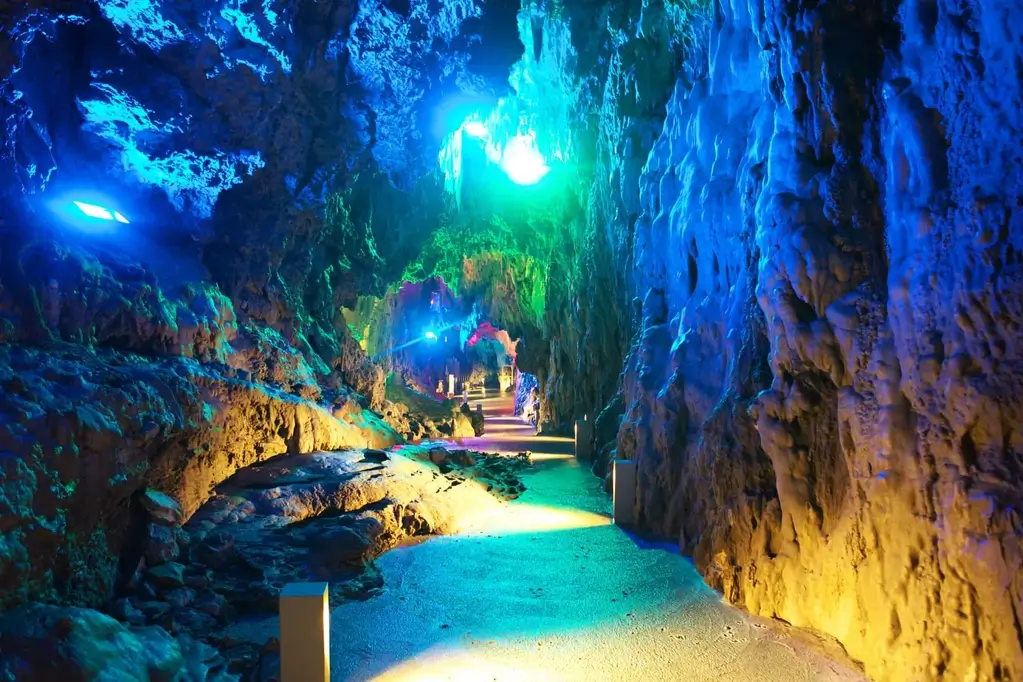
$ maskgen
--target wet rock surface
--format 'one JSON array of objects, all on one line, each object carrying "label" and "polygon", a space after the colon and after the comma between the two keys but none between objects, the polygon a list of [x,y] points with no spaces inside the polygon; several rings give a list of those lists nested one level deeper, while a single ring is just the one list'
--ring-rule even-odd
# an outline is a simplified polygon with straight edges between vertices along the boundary
[{"label": "wet rock surface", "polygon": [[425,444],[421,446],[405,446],[399,449],[403,454],[434,463],[442,473],[460,480],[471,480],[483,485],[486,491],[503,500],[514,500],[525,491],[525,486],[517,474],[532,463],[530,453],[524,451],[513,457],[492,455],[453,447]]}]

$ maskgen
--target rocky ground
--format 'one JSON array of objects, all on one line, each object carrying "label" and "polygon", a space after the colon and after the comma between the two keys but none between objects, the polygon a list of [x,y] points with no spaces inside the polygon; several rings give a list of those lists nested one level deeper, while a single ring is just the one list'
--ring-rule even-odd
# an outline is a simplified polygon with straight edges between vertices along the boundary
[{"label": "rocky ground", "polygon": [[381,410],[385,422],[407,439],[414,442],[429,439],[479,437],[484,433],[483,415],[473,411],[466,404],[456,400],[439,399],[402,384],[392,376],[386,384],[386,401]]},{"label": "rocky ground", "polygon": [[[331,583],[331,603],[374,597],[383,582],[372,560],[395,545],[416,537],[456,532],[478,513],[524,492],[518,472],[530,464],[527,453],[512,459],[434,446],[404,446],[398,451],[368,449],[281,456],[242,469],[216,489],[215,494],[189,519],[173,498],[149,489],[139,500],[146,513],[146,537],[138,565],[121,595],[106,608],[109,616],[93,610],[30,604],[8,613],[0,625],[0,679],[47,680],[56,665],[73,679],[160,680],[276,680],[277,642],[243,642],[222,636],[227,624],[239,618],[276,613],[281,586],[293,580],[319,580]],[[97,638],[116,643],[110,646],[97,645]]]}]

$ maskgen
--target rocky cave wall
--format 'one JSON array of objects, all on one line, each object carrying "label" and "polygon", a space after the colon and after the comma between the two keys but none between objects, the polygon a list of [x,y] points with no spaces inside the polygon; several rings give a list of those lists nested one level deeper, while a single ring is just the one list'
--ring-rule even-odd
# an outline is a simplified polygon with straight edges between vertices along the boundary
[{"label": "rocky cave wall", "polygon": [[[384,374],[366,356],[344,322],[341,309],[398,277],[435,226],[428,217],[443,201],[434,161],[440,138],[435,109],[450,96],[490,96],[506,88],[507,69],[520,51],[514,31],[515,4],[481,4],[456,0],[383,3],[304,2],[179,3],[61,0],[0,3],[0,110],[5,126],[0,158],[0,293],[0,516],[4,537],[0,559],[1,609],[32,599],[100,607],[132,560],[138,495],[149,486],[168,493],[190,514],[235,470],[277,454],[384,445],[401,438],[372,411],[384,408]],[[65,220],[72,198],[114,207],[131,221],[96,230]]]},{"label": "rocky cave wall", "polygon": [[553,259],[546,274],[544,315],[540,325],[541,344],[527,336],[521,344],[518,365],[538,378],[540,398],[540,421],[548,427],[567,428],[574,417],[603,413],[601,445],[607,445],[594,470],[602,475],[621,412],[620,373],[637,319],[633,298],[637,289],[632,281],[634,224],[639,214],[639,176],[665,118],[665,107],[678,74],[687,75],[684,57],[706,22],[689,2],[616,2],[599,5],[570,1],[524,4],[519,18],[524,54],[514,71],[529,75],[517,81],[517,94],[535,114],[538,145],[550,157],[563,153],[572,178],[563,180],[563,193],[572,195],[558,221],[567,238],[557,248],[563,258]]},{"label": "rocky cave wall", "polygon": [[[677,537],[709,581],[733,603],[835,636],[878,679],[1023,679],[1020,487],[1020,250],[1023,185],[1019,3],[1011,0],[732,4],[726,0],[514,3],[240,3],[238,10],[178,4],[33,0],[0,4],[0,110],[5,122],[0,233],[0,448],[5,479],[0,587],[22,586],[4,606],[31,599],[99,605],[110,593],[118,564],[130,559],[131,516],[139,490],[159,486],[192,510],[217,482],[244,464],[279,453],[388,442],[397,436],[367,410],[383,405],[383,379],[348,329],[340,310],[400,279],[423,252],[447,253],[449,242],[431,240],[446,209],[430,136],[435,106],[454,93],[491,93],[521,56],[513,81],[524,110],[534,111],[540,149],[569,153],[566,200],[535,233],[556,259],[509,261],[489,241],[480,247],[467,283],[486,304],[510,292],[521,334],[518,365],[538,378],[540,422],[557,425],[599,411],[597,474],[614,454],[639,460],[639,512],[645,526]],[[68,232],[46,209],[45,200],[91,183],[132,207],[133,230],[107,239]]]},{"label": "rocky cave wall", "polygon": [[713,3],[713,24],[692,67],[698,78],[680,77],[668,104],[666,120],[643,170],[633,255],[636,293],[643,298],[641,321],[623,378],[624,416],[616,454],[639,461],[638,511],[644,525],[679,538],[709,582],[734,604],[835,636],[874,680],[1023,680],[1023,482],[1022,283],[1019,253],[1023,234],[1023,28],[1020,3],[994,0],[819,3],[733,3]]}]

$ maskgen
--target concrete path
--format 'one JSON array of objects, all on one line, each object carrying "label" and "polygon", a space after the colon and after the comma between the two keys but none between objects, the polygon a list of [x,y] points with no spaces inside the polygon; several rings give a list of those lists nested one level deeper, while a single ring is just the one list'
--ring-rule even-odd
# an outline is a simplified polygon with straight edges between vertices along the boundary
[{"label": "concrete path", "polygon": [[460,445],[483,451],[516,453],[530,449],[537,464],[526,477],[527,494],[480,517],[469,532],[393,550],[377,560],[386,586],[384,594],[364,602],[348,603],[332,611],[331,640],[332,680],[411,682],[579,682],[628,681],[757,682],[864,681],[862,674],[824,656],[808,637],[744,613],[723,603],[674,547],[643,544],[609,523],[610,504],[597,479],[574,461],[570,439],[535,438],[531,427],[512,416],[509,398],[486,399],[487,436],[466,440]]}]

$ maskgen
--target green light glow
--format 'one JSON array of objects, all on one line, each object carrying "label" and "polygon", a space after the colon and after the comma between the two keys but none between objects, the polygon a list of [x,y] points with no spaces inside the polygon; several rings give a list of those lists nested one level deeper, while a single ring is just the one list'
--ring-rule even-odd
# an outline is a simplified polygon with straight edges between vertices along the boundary
[{"label": "green light glow", "polygon": [[502,153],[501,168],[513,182],[519,185],[532,185],[537,183],[546,176],[550,169],[543,156],[537,148],[533,134],[524,135],[520,134],[510,139]]},{"label": "green light glow", "polygon": [[[472,158],[480,158],[475,149],[483,150],[487,165],[495,166],[514,184],[522,186],[536,185],[545,179],[552,169],[550,163],[552,158],[560,165],[567,163],[569,156],[561,144],[541,150],[540,140],[545,139],[532,116],[522,109],[521,103],[515,98],[500,99],[490,112],[475,111],[465,118],[455,130],[447,136],[438,155],[438,162],[444,174],[446,191],[455,199],[456,205],[461,206],[461,192],[466,169],[463,169],[464,153],[470,153]],[[475,178],[490,177],[489,173],[479,174],[484,168],[472,169]],[[476,187],[481,186],[477,178]]]}]

